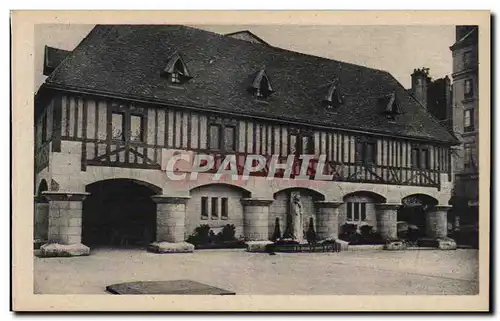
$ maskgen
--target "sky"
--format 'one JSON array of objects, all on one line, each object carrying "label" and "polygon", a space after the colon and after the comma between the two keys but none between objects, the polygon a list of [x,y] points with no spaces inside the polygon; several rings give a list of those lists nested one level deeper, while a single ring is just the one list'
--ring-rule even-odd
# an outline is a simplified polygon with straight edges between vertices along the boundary
[{"label": "sky", "polygon": [[[199,25],[195,27],[223,34],[243,30],[248,30],[255,34],[271,45],[285,49],[389,71],[405,88],[411,88],[411,74],[415,68],[429,67],[431,77],[435,79],[450,75],[452,71],[452,55],[449,48],[455,41],[455,26],[328,26],[240,25],[221,26],[211,25]],[[72,51],[94,26],[92,25],[61,25],[38,25],[35,30],[35,85],[36,91],[43,82],[45,78],[42,73],[43,67],[43,49],[45,45]]]}]

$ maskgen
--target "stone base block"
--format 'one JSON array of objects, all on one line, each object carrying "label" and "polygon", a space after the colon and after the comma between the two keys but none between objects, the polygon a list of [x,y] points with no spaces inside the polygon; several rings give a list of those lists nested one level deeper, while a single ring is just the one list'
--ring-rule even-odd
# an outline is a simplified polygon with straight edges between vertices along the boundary
[{"label": "stone base block", "polygon": [[190,253],[194,252],[195,248],[196,247],[192,244],[187,242],[179,242],[175,243],[165,242],[154,242],[148,246],[148,251],[150,252],[163,254],[164,253]]},{"label": "stone base block", "polygon": [[378,245],[378,244],[376,245],[350,245],[349,248],[350,251],[366,251],[383,250],[385,245],[384,244]]},{"label": "stone base block", "polygon": [[457,245],[455,241],[453,239],[449,238],[444,238],[442,239],[437,239],[438,247],[439,249],[444,250],[455,250],[457,249]]},{"label": "stone base block", "polygon": [[82,256],[86,256],[90,254],[90,248],[80,243],[74,244],[70,244],[48,243],[50,244],[45,244],[40,247],[40,256],[45,257],[63,257]]},{"label": "stone base block", "polygon": [[336,239],[335,242],[336,245],[339,250],[342,251],[348,250],[349,246],[349,242],[341,240],[342,239]]},{"label": "stone base block", "polygon": [[384,247],[384,250],[405,250],[406,248],[406,244],[402,241],[390,241],[392,242],[388,242]]},{"label": "stone base block", "polygon": [[266,245],[270,244],[274,244],[273,243],[272,241],[248,241],[247,243],[246,241],[247,248],[247,252],[266,252]]}]

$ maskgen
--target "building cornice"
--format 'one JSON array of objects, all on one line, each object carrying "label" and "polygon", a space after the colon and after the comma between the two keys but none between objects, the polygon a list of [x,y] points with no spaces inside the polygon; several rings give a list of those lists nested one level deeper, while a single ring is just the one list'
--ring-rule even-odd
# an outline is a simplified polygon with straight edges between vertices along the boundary
[{"label": "building cornice", "polygon": [[469,68],[458,71],[452,74],[453,81],[454,80],[456,80],[464,78],[469,75],[473,75],[477,74],[478,70],[477,66],[472,68]]}]

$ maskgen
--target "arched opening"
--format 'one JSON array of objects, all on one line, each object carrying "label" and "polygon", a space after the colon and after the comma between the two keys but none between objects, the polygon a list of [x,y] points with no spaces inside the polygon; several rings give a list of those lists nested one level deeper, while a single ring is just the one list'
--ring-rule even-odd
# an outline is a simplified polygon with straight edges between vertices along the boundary
[{"label": "arched opening", "polygon": [[377,193],[369,191],[365,191],[361,190],[363,191],[357,191],[344,195],[343,200],[345,201],[350,198],[354,197],[367,198],[371,200],[372,202],[377,203],[386,203],[386,198],[383,196]]},{"label": "arched opening", "polygon": [[383,196],[374,192],[361,190],[362,191],[357,191],[346,194],[343,198],[343,203],[339,209],[339,225],[340,237],[344,238],[348,238],[350,234],[355,233],[362,234],[377,230],[377,215],[376,204],[382,203],[386,203],[386,198]]},{"label": "arched opening", "polygon": [[44,179],[42,179],[38,187],[37,196],[42,196],[42,192],[47,191],[48,191],[48,185],[46,180]]},{"label": "arched opening", "polygon": [[404,197],[402,200],[402,205],[398,210],[397,216],[398,224],[398,238],[416,242],[418,239],[426,237],[426,213],[439,203],[434,197],[423,194],[414,194]]},{"label": "arched opening", "polygon": [[89,246],[132,246],[145,245],[155,240],[156,236],[156,205],[150,197],[161,193],[161,189],[153,185],[138,181],[126,179],[112,179],[93,183],[87,186],[86,191],[91,194],[83,201],[82,242]]},{"label": "arched opening", "polygon": [[[293,219],[292,214],[292,202],[295,196],[299,196],[302,212],[302,227],[303,235],[292,235],[294,239],[306,239],[306,231],[308,230],[310,219],[313,218],[313,224],[316,224],[317,220],[317,216],[315,202],[325,200],[324,195],[314,190],[306,188],[291,187],[277,192],[273,195],[274,201],[269,207],[268,228],[269,238],[271,239],[275,230],[279,228],[282,233],[282,238],[289,238],[291,237],[290,233],[294,233],[292,230]],[[314,226],[314,230],[317,230],[317,226]]]},{"label": "arched opening", "polygon": [[48,240],[49,219],[49,206],[48,202],[42,195],[43,192],[48,191],[48,185],[45,179],[42,179],[38,186],[36,193],[35,209],[33,218],[34,222],[34,228],[33,233],[35,244],[42,243]]},{"label": "arched opening", "polygon": [[240,199],[251,197],[251,192],[239,186],[228,184],[218,183],[196,186],[190,190],[190,198],[186,204],[185,237],[187,239],[191,235],[195,234],[195,229],[208,225],[206,232],[216,235],[223,232],[223,230],[227,225],[234,226],[234,237],[239,238],[243,236],[243,206]]}]

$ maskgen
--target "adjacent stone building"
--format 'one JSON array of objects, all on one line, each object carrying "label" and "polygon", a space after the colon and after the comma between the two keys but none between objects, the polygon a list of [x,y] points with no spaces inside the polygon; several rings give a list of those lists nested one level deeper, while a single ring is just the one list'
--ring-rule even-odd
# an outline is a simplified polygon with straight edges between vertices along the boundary
[{"label": "adjacent stone building", "polygon": [[455,184],[450,202],[454,206],[449,212],[450,227],[454,230],[459,229],[461,224],[478,226],[478,198],[479,194],[478,183],[478,135],[479,131],[478,110],[478,30],[477,26],[456,26],[456,42],[450,47],[453,57],[453,84],[448,76],[436,80],[431,79],[428,68],[415,69],[412,75],[412,88],[408,90],[428,111],[435,118],[451,132],[462,143],[453,148],[452,157],[453,166],[455,170]]},{"label": "adjacent stone building", "polygon": [[461,148],[457,149],[456,178],[456,184],[454,190],[453,204],[455,209],[454,214],[458,225],[462,224],[469,225],[478,223],[479,177],[478,155],[479,125],[479,112],[478,65],[478,26],[456,26],[456,42],[450,47],[453,57],[453,100],[454,104],[453,113],[453,132],[462,142]]},{"label": "adjacent stone building", "polygon": [[[246,32],[223,35],[184,26],[127,26],[97,25],[73,51],[68,52],[47,48],[44,69],[48,77],[35,97],[35,173],[36,237],[74,249],[73,253],[86,254],[89,246],[156,241],[182,242],[202,223],[216,229],[229,223],[235,225],[237,235],[247,240],[266,240],[271,237],[277,217],[284,231],[292,193],[300,194],[304,216],[304,230],[312,217],[319,239],[337,238],[343,224],[371,225],[386,239],[397,238],[397,221],[403,219],[417,225],[431,238],[446,236],[446,217],[454,181],[450,150],[459,141],[387,72],[277,48]],[[200,173],[197,180],[172,181],[165,173],[165,159],[177,152],[215,155],[217,168],[225,155],[236,155],[240,168],[248,154],[279,155],[284,164],[288,155],[326,155],[325,174],[334,175],[330,180],[284,180],[278,172],[273,180],[266,179],[267,168],[250,176],[249,180],[212,179],[214,173]],[[298,175],[299,160],[291,176]]]}]

